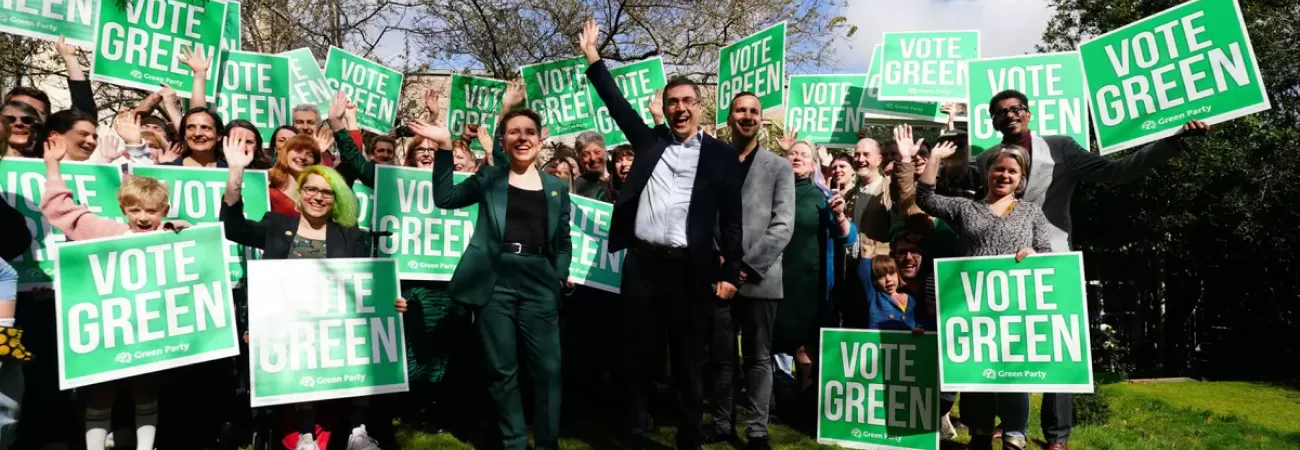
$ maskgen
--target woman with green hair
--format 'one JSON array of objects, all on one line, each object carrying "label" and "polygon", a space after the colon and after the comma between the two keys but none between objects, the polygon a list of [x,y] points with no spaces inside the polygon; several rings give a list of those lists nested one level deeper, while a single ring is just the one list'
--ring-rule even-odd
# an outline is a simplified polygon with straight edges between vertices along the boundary
[{"label": "woman with green hair", "polygon": [[[225,237],[239,244],[263,250],[262,259],[364,258],[370,256],[367,232],[357,227],[358,209],[357,199],[342,176],[332,168],[316,164],[306,168],[297,176],[299,218],[268,211],[259,222],[245,219],[241,191],[244,171],[254,159],[253,147],[245,144],[255,139],[251,131],[236,128],[225,138],[223,148],[228,166],[228,177],[219,219],[225,224]],[[282,416],[297,417],[297,430],[289,430],[283,442],[293,449],[317,449],[315,440],[328,440],[330,420],[317,420],[314,403],[300,403],[280,412]],[[367,439],[363,424],[368,402],[367,396],[353,399],[352,407],[346,408],[352,415],[350,424],[354,426],[353,439],[359,435]]]}]

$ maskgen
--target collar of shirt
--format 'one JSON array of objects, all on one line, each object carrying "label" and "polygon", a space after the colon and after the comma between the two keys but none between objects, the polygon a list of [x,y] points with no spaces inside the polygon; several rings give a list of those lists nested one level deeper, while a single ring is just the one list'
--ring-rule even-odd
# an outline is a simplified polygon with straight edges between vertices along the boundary
[{"label": "collar of shirt", "polygon": [[685,141],[681,141],[673,134],[673,145],[681,145],[688,148],[695,149],[699,149],[702,143],[703,129],[701,126],[691,138]]}]

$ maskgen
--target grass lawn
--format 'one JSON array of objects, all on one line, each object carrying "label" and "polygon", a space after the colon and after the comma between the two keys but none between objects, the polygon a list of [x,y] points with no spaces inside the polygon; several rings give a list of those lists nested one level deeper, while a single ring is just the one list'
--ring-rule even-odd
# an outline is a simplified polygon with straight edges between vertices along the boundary
[{"label": "grass lawn", "polygon": [[[1148,384],[1115,384],[1102,387],[1110,400],[1111,418],[1105,426],[1078,426],[1073,433],[1071,448],[1077,450],[1133,449],[1137,450],[1176,449],[1300,449],[1300,391],[1264,384],[1233,382],[1172,382]],[[560,446],[566,450],[615,448],[604,425],[593,423],[567,423]],[[402,428],[398,435],[403,449],[471,449],[475,447],[449,434],[429,435]],[[816,444],[814,439],[779,425],[771,429],[773,447],[782,450],[832,448]],[[1039,396],[1034,396],[1029,427],[1033,449],[1045,449],[1039,424]],[[674,429],[666,426],[656,429],[646,437],[665,448],[672,448]],[[730,449],[729,445],[714,445],[709,450]]]}]

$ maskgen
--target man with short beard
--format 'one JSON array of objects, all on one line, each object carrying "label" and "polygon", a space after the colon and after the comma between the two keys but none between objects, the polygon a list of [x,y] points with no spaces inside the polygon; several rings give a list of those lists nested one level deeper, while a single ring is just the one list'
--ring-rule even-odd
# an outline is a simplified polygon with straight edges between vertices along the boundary
[{"label": "man with short beard", "polygon": [[727,122],[731,133],[731,146],[737,151],[745,177],[741,192],[743,233],[742,284],[738,294],[730,301],[715,302],[713,308],[713,331],[710,358],[715,369],[712,382],[713,427],[706,430],[706,443],[719,443],[735,439],[734,385],[737,335],[742,335],[743,369],[745,373],[745,390],[753,409],[745,419],[748,441],[747,448],[751,450],[770,450],[767,426],[773,386],[771,344],[777,306],[783,296],[781,256],[793,233],[795,202],[793,168],[788,160],[760,147],[756,138],[762,127],[762,104],[753,92],[741,92],[733,98]]}]

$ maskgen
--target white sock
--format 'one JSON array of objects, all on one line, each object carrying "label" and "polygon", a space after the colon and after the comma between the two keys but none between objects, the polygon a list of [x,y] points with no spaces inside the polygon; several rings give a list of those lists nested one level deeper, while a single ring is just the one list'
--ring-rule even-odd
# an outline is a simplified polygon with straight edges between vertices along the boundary
[{"label": "white sock", "polygon": [[111,409],[105,410],[91,408],[87,408],[85,412],[85,432],[86,446],[87,450],[104,450],[106,438],[111,424]]},{"label": "white sock", "polygon": [[136,405],[135,410],[137,450],[153,450],[154,442],[156,434],[156,428],[158,417],[158,406],[157,402]]}]

